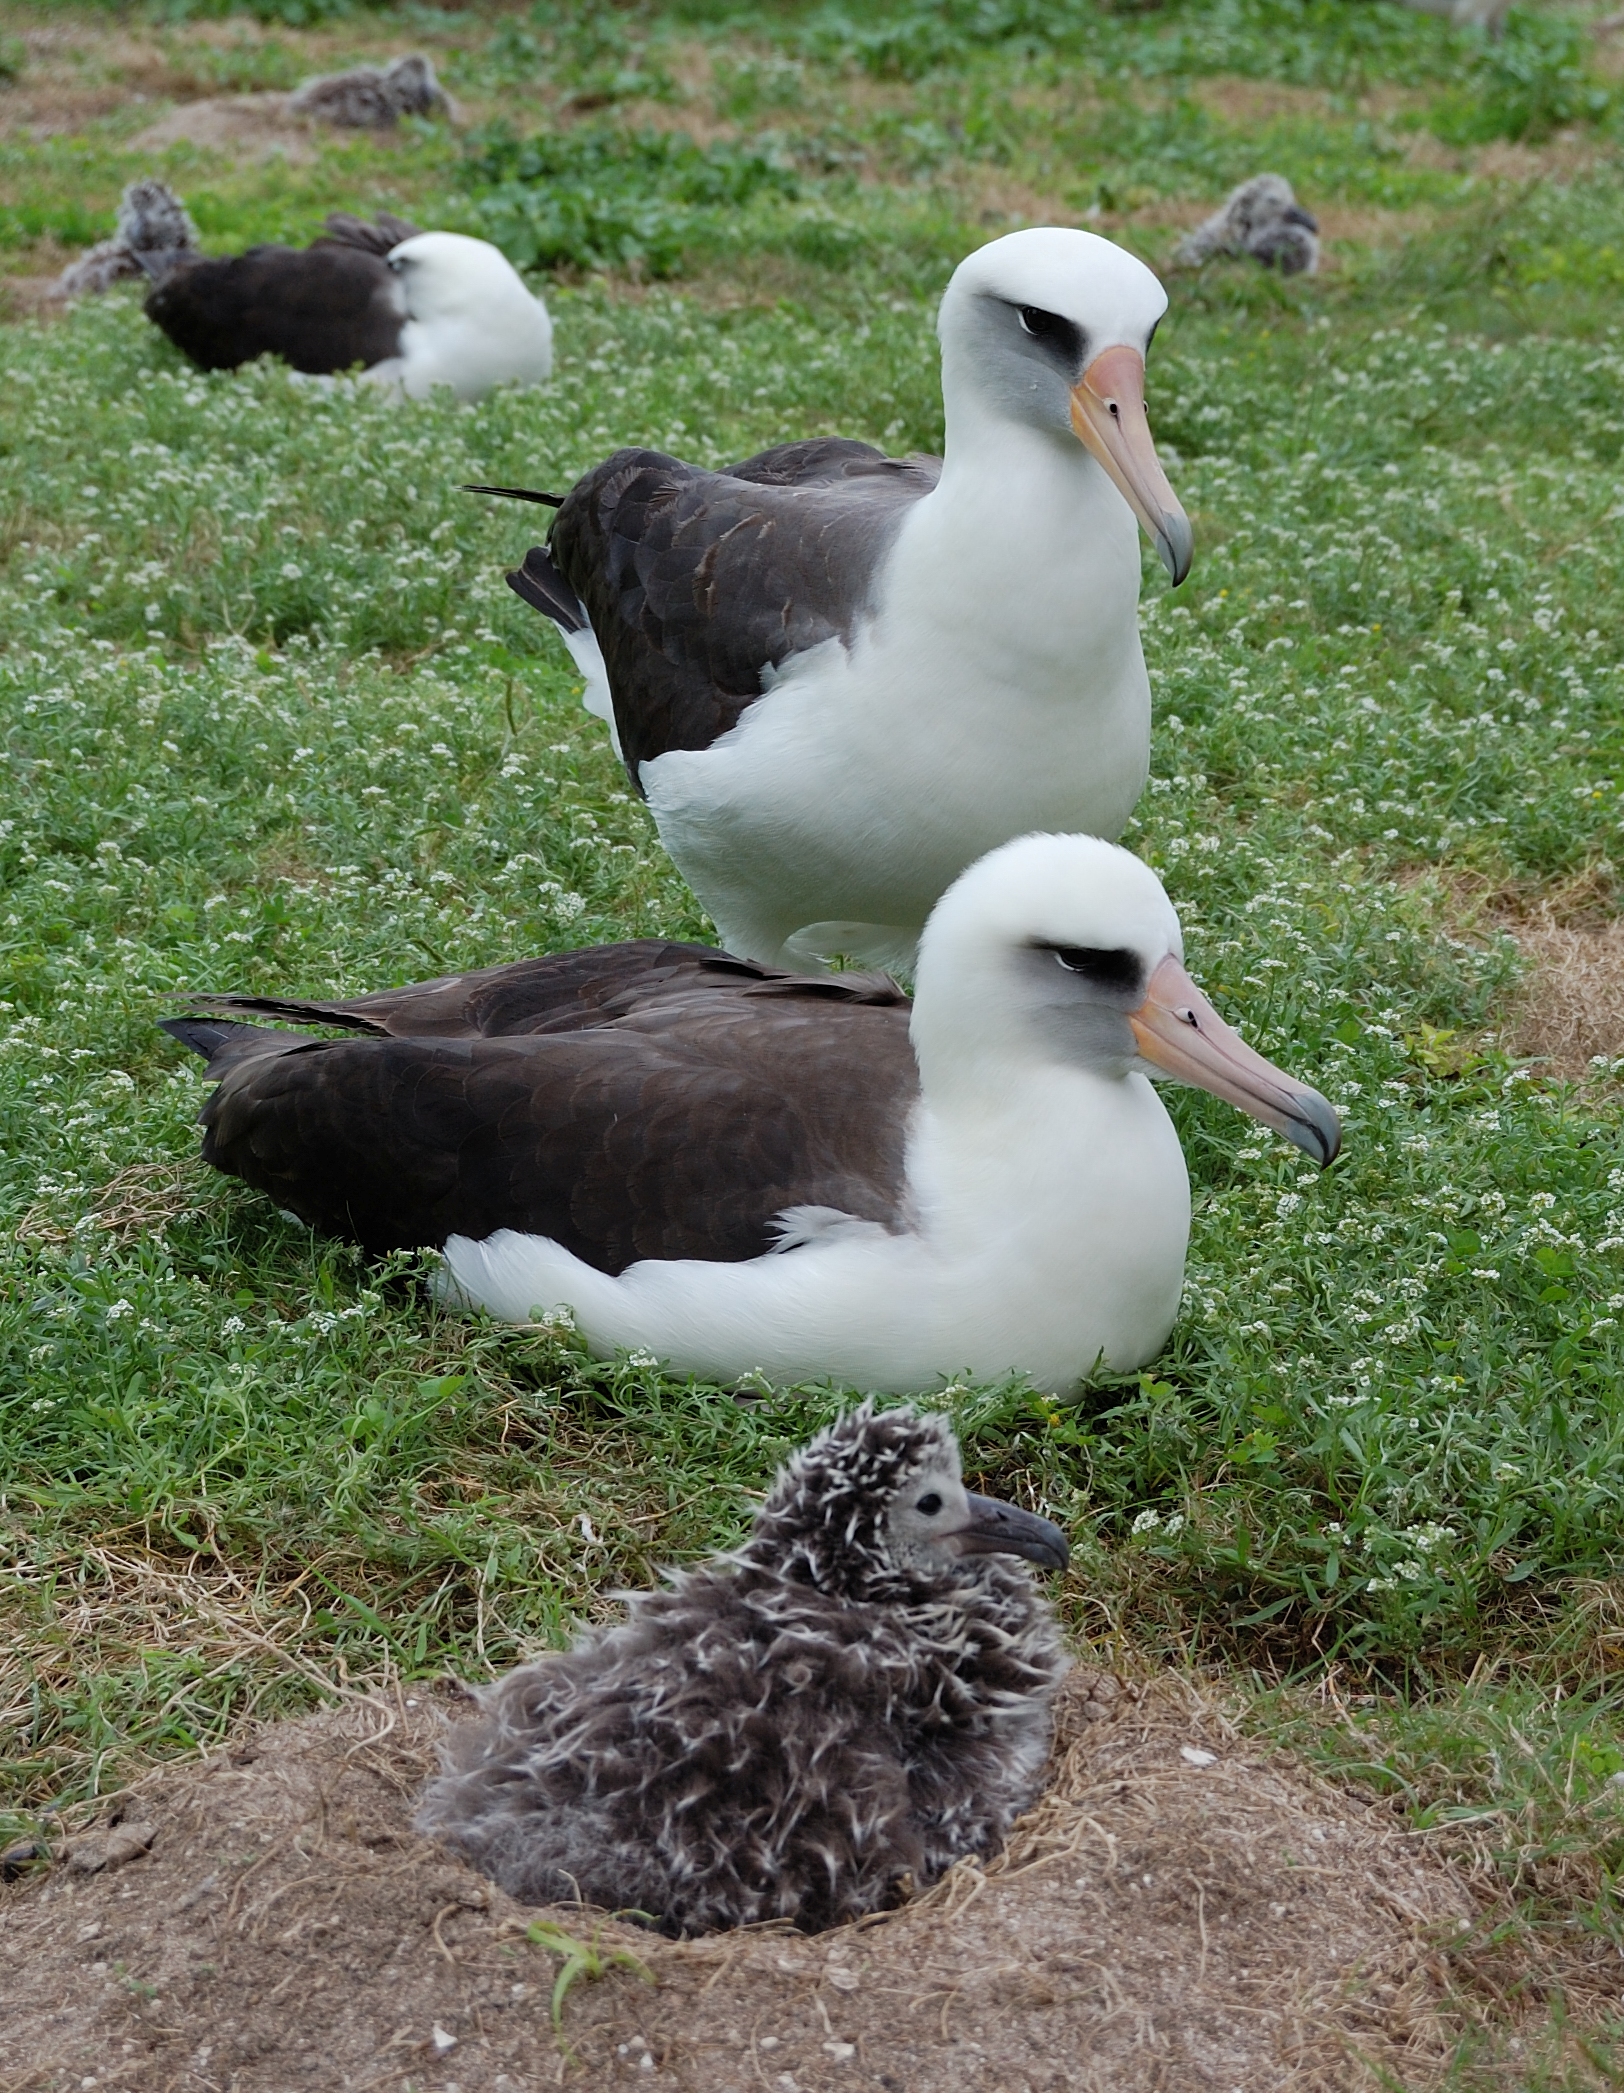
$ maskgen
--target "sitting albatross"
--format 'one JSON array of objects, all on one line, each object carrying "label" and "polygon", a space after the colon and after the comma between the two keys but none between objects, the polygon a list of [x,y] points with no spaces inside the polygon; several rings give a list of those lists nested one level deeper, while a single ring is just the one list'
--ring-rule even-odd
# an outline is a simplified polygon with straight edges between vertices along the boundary
[{"label": "sitting albatross", "polygon": [[424,232],[384,212],[371,225],[344,212],[330,213],[324,233],[305,250],[264,244],[232,257],[206,257],[192,250],[137,255],[153,282],[144,311],[183,353],[204,369],[233,369],[263,354],[275,354],[304,374],[329,375],[362,366],[367,379],[421,399],[443,384],[463,400],[476,400],[497,385],[540,383],[552,372],[552,324],[544,302],[532,295],[505,256],[488,242],[449,232]]},{"label": "sitting albatross", "polygon": [[[1145,353],[1168,300],[1155,275],[1122,248],[1086,231],[1039,227],[994,240],[958,266],[940,305],[945,457],[892,460],[866,444],[830,438],[784,445],[717,473],[648,450],[617,451],[563,496],[547,548],[533,548],[509,584],[559,626],[669,851],[734,953],[772,965],[815,969],[819,952],[908,967],[928,911],[962,869],[1009,838],[1038,828],[1116,837],[1141,793],[1149,765],[1150,695],[1137,621],[1140,569],[1136,517],[1157,545],[1175,584],[1191,564],[1191,528],[1156,458],[1144,405]],[[554,502],[510,488],[472,490]]]},{"label": "sitting albatross", "polygon": [[477,1693],[483,1718],[453,1728],[417,1820],[524,1902],[582,1902],[637,1911],[678,1935],[779,1919],[812,1933],[898,1902],[907,1876],[924,1888],[960,1856],[992,1852],[1039,1791],[1051,1728],[1051,1701],[1067,1665],[1053,1616],[1018,1556],[1051,1570],[1066,1566],[1066,1536],[1047,1519],[964,1490],[958,1446],[944,1417],[863,1405],[820,1433],[779,1474],[742,1548],[630,1600],[626,1623],[584,1635],[570,1652],[541,1657]]},{"label": "sitting albatross", "polygon": [[914,1392],[959,1372],[985,1379],[1019,1371],[1056,1393],[1072,1388],[1099,1362],[1130,1370],[1158,1351],[1177,1312],[1191,1207],[1178,1135],[1146,1075],[1152,1068],[1213,1091],[1284,1134],[1323,1165],[1337,1153],[1339,1125],[1327,1101],[1244,1046],[1184,972],[1178,919],[1156,876],[1122,849],[1090,837],[1032,835],[1003,846],[962,875],[930,915],[912,1004],[885,978],[778,974],[703,947],[644,942],[560,955],[337,1003],[209,997],[216,1008],[350,1027],[360,1038],[314,1039],[211,1019],[170,1019],[164,1028],[205,1056],[219,1087],[203,1107],[204,1156],[315,1226],[374,1248],[439,1244],[463,1299],[513,1321],[566,1304],[593,1350],[646,1347],[674,1368],[728,1381],[755,1372],[784,1385],[825,1375],[861,1388]]}]

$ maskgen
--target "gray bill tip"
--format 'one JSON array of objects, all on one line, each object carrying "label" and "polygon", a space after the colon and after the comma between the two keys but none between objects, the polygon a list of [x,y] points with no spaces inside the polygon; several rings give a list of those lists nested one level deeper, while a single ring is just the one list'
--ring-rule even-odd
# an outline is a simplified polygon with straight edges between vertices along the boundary
[{"label": "gray bill tip", "polygon": [[960,1554],[1003,1553],[1015,1554],[1053,1571],[1065,1568],[1069,1561],[1069,1541],[1060,1527],[1048,1520],[1002,1501],[971,1494],[967,1497],[971,1521],[956,1537]]},{"label": "gray bill tip", "polygon": [[1289,1139],[1323,1168],[1335,1160],[1341,1147],[1341,1125],[1337,1112],[1324,1097],[1311,1089],[1306,1089],[1293,1099],[1288,1116],[1282,1129]]},{"label": "gray bill tip", "polygon": [[1189,573],[1193,559],[1193,529],[1187,516],[1182,511],[1163,516],[1155,535],[1158,550],[1174,587],[1180,585]]}]

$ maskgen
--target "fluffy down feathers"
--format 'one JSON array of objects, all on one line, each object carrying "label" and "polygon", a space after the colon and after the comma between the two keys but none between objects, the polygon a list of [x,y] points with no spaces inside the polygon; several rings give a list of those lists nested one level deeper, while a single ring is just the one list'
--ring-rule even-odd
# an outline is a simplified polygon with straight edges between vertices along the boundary
[{"label": "fluffy down feathers", "polygon": [[1215,255],[1246,255],[1287,275],[1316,272],[1319,260],[1318,222],[1298,201],[1289,182],[1282,176],[1264,173],[1238,186],[1217,211],[1182,242],[1172,258],[1176,266],[1199,266]]},{"label": "fluffy down feathers", "polygon": [[118,281],[151,276],[171,259],[200,253],[197,230],[181,200],[161,179],[148,176],[126,186],[120,203],[114,236],[99,243],[63,271],[56,286],[59,295],[68,297],[102,293]]},{"label": "fluffy down feathers", "polygon": [[289,115],[313,118],[344,128],[390,129],[402,115],[428,116],[452,113],[450,101],[437,79],[431,61],[422,54],[408,54],[396,60],[386,71],[364,65],[342,73],[314,78],[302,85],[288,100]]},{"label": "fluffy down feathers", "polygon": [[[896,1902],[907,1884],[927,1885],[959,1856],[990,1852],[1037,1793],[1050,1739],[1050,1701],[1066,1666],[1052,1616],[1025,1569],[993,1555],[910,1548],[898,1541],[894,1508],[923,1482],[958,1474],[958,1450],[944,1418],[863,1405],[820,1434],[781,1471],[742,1549],[631,1600],[625,1624],[585,1635],[570,1652],[526,1665],[480,1694],[482,1718],[453,1730],[418,1820],[524,1902],[577,1901],[639,1913],[678,1935],[778,1919],[815,1932]],[[1030,1516],[967,1499],[1051,1536],[1063,1560],[1062,1537]]]}]

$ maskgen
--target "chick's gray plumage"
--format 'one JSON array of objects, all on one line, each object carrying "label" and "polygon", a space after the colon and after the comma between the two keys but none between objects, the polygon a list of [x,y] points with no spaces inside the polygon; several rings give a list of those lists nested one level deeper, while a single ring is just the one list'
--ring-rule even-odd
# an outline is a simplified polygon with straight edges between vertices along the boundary
[{"label": "chick's gray plumage", "polygon": [[1290,183],[1282,176],[1266,173],[1244,182],[1231,192],[1224,205],[1183,240],[1172,257],[1175,266],[1197,267],[1215,255],[1248,256],[1287,275],[1317,271],[1320,255],[1317,219],[1298,202]]},{"label": "chick's gray plumage", "polygon": [[[780,1918],[814,1932],[895,1902],[907,1877],[922,1887],[960,1856],[990,1852],[1038,1791],[1051,1735],[1050,1701],[1066,1666],[1056,1626],[1028,1571],[993,1554],[958,1556],[898,1542],[893,1509],[920,1480],[958,1467],[958,1450],[944,1418],[864,1405],[821,1433],[783,1469],[740,1550],[631,1599],[625,1624],[584,1636],[569,1653],[528,1664],[481,1693],[482,1717],[453,1731],[418,1820],[523,1902],[582,1902],[641,1913],[679,1935]],[[1065,1543],[1047,1523],[973,1497],[964,1501],[1053,1536],[1062,1561]]]}]

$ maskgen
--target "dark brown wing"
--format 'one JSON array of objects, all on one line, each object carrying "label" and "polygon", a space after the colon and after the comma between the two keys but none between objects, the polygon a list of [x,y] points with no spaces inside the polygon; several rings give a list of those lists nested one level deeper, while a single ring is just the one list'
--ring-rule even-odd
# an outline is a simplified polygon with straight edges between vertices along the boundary
[{"label": "dark brown wing", "polygon": [[670,1010],[696,996],[713,1001],[725,992],[907,1008],[907,1000],[888,976],[853,973],[814,977],[782,973],[701,945],[649,939],[532,959],[337,1001],[205,995],[196,999],[209,1009],[309,1024],[341,1026],[379,1036],[426,1038],[507,1037],[576,1030]]},{"label": "dark brown wing", "polygon": [[871,603],[873,576],[909,508],[935,485],[940,468],[936,460],[894,461],[860,443],[823,439],[771,449],[730,472],[711,473],[653,451],[619,451],[576,484],[561,507],[548,546],[551,564],[585,606],[606,663],[621,743],[634,782],[641,763],[672,749],[702,749],[731,728],[763,690],[763,671],[831,638],[849,640]]},{"label": "dark brown wing", "polygon": [[234,368],[264,353],[277,354],[302,373],[325,374],[382,362],[398,353],[403,314],[397,280],[380,256],[346,244],[322,242],[305,251],[262,245],[239,256],[200,261],[159,282],[146,299],[145,312],[188,357],[205,369]]},{"label": "dark brown wing", "polygon": [[899,1221],[907,1118],[918,1089],[905,1000],[893,988],[868,1000],[783,989],[777,977],[649,997],[641,1009],[578,1029],[502,1037],[301,1039],[206,1021],[176,1020],[170,1029],[208,1055],[222,1079],[203,1111],[205,1157],[325,1232],[348,1236],[374,1251],[442,1242],[453,1232],[481,1238],[504,1226],[547,1236],[611,1274],[644,1257],[745,1260],[774,1246],[774,1218],[789,1206],[824,1205],[890,1226]]},{"label": "dark brown wing", "polygon": [[312,246],[336,245],[353,248],[384,258],[399,244],[420,234],[422,229],[387,212],[379,211],[371,224],[347,212],[336,211],[328,214],[323,232]]}]

